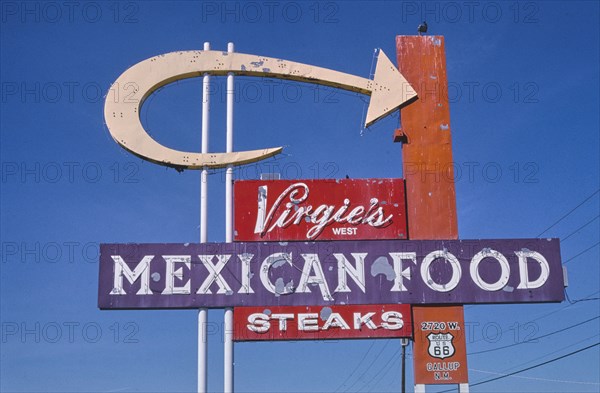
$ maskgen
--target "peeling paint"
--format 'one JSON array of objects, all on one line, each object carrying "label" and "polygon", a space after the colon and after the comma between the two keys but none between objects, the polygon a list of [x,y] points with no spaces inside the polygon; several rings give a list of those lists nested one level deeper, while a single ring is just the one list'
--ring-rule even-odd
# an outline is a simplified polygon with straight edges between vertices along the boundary
[{"label": "peeling paint", "polygon": [[397,277],[392,266],[385,255],[377,258],[374,262],[371,267],[371,276],[375,277],[380,274],[385,275],[388,281],[392,281]]},{"label": "peeling paint", "polygon": [[272,312],[271,311],[270,309],[265,309],[264,311],[263,309],[263,314],[268,315],[270,316]]},{"label": "peeling paint", "polygon": [[264,63],[264,61],[258,61],[256,62],[251,62],[251,65],[256,68],[261,67]]},{"label": "peeling paint", "polygon": [[269,263],[273,260],[272,264],[272,268],[278,268],[285,265],[286,264],[290,264],[291,262],[281,255],[278,255],[274,257],[272,256],[270,256]]},{"label": "peeling paint", "polygon": [[154,282],[158,282],[159,281],[161,277],[159,273],[157,272],[153,272],[155,273],[152,273],[151,277]]},{"label": "peeling paint", "polygon": [[263,68],[263,72],[268,73],[271,71],[270,68]]},{"label": "peeling paint", "polygon": [[449,125],[447,124],[441,124],[440,127],[441,130],[447,130],[449,129]]},{"label": "peeling paint", "polygon": [[285,285],[284,281],[281,277],[276,280],[275,285],[275,295],[276,297],[282,295],[292,294],[294,291],[293,280],[286,284]]},{"label": "peeling paint", "polygon": [[324,307],[321,309],[320,316],[321,320],[325,321],[326,320],[327,320],[332,313],[332,309],[329,307]]},{"label": "peeling paint", "polygon": [[510,286],[506,285],[508,286],[506,286],[503,288],[502,289],[503,291],[508,292],[512,292],[514,291],[514,287]]}]

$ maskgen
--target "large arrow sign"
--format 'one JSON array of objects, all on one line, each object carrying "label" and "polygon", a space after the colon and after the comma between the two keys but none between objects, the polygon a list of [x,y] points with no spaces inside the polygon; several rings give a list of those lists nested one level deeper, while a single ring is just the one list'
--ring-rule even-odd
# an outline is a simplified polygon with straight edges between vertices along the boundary
[{"label": "large arrow sign", "polygon": [[216,51],[181,51],[157,56],[143,61],[131,67],[120,76],[114,84],[105,101],[105,121],[113,138],[124,148],[145,159],[163,165],[193,169],[199,169],[204,167],[221,168],[230,165],[242,165],[272,156],[282,151],[281,147],[261,150],[229,153],[215,153],[205,154],[173,150],[158,143],[150,137],[141,124],[139,116],[144,100],[160,87],[178,80],[201,76],[206,73],[213,75],[226,75],[231,72],[240,75],[277,78],[323,85],[338,88],[371,96],[366,118],[366,127],[417,97],[415,91],[384,53],[380,50],[373,80],[324,68],[278,59],[254,55]]},{"label": "large arrow sign", "polygon": [[514,240],[463,240],[425,241],[395,240],[318,242],[276,242],[181,244],[116,244],[100,245],[100,262],[99,308],[179,308],[293,305],[326,305],[403,303],[410,304],[558,302],[563,300],[563,276],[558,239],[518,239]]}]

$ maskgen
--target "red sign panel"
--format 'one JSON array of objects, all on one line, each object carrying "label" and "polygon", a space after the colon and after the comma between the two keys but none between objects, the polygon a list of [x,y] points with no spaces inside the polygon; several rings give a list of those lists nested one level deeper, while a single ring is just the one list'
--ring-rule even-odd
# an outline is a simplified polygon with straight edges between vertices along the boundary
[{"label": "red sign panel", "polygon": [[235,241],[330,240],[403,239],[407,239],[407,232],[404,184],[404,179],[348,179],[336,180],[274,180],[266,181],[252,180],[235,182],[234,187],[235,221]]},{"label": "red sign panel", "polygon": [[412,337],[412,329],[410,305],[404,304],[386,305],[356,305],[310,306],[243,307],[235,307],[234,312],[234,341],[269,340],[311,340]]},{"label": "red sign panel", "polygon": [[415,332],[414,343],[414,368],[415,384],[455,384],[468,383],[468,376],[463,306],[429,307],[419,307],[413,307],[414,328]]}]

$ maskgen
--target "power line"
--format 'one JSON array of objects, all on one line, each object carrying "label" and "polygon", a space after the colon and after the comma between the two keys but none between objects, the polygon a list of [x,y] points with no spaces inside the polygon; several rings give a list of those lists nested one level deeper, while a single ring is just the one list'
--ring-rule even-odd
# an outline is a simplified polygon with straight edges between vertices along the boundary
[{"label": "power line", "polygon": [[[387,369],[387,370],[382,377],[383,378],[385,377],[391,368],[391,366],[388,368],[389,365],[394,363],[391,363],[396,357],[400,352],[400,351],[399,347],[392,355],[388,360],[383,367],[380,367],[378,372],[360,389],[359,388],[359,392],[361,391],[370,385],[372,381],[376,379],[383,371]],[[369,391],[372,392],[374,387],[374,384]]]},{"label": "power line", "polygon": [[579,253],[563,262],[563,264],[565,264],[570,261],[576,258],[592,249],[600,244],[600,241],[591,246]]},{"label": "power line", "polygon": [[565,241],[575,234],[580,230],[584,228],[596,220],[600,217],[600,214],[599,214],[589,221],[583,225],[578,228],[574,231],[559,241],[563,242]]},{"label": "power line", "polygon": [[541,236],[560,222],[565,218],[571,214],[580,207],[593,197],[600,192],[600,188],[599,190],[597,190],[568,212],[551,225],[543,231],[538,235],[535,237],[539,237]]},{"label": "power line", "polygon": [[[569,380],[551,379],[538,377],[516,376],[512,376],[516,378],[532,380],[549,382],[568,383],[572,384],[593,385],[600,385],[598,382],[580,381]],[[475,369],[469,368],[470,371],[478,372],[487,374],[500,375],[506,375],[501,373]]]},{"label": "power line", "polygon": [[362,358],[360,362],[358,363],[354,369],[342,383],[338,387],[334,392],[338,392],[349,380],[354,374],[366,359],[368,355],[372,349],[376,341],[374,339],[373,341],[365,354]]},{"label": "power line", "polygon": [[[537,236],[538,238],[559,223],[600,192],[600,189],[598,189],[569,211],[548,227]],[[371,346],[361,361],[357,365],[354,370],[350,373],[343,383],[339,385],[335,392],[338,392],[350,379],[360,367],[365,360],[373,345]],[[563,262],[566,263],[576,258],[600,244],[600,241],[585,250]],[[575,233],[589,224],[599,217],[598,216],[593,219],[576,230],[563,239],[563,241],[570,237]],[[533,320],[538,320],[562,310],[563,308],[554,311]],[[352,386],[344,391],[347,391],[359,381],[364,373],[351,385]],[[569,300],[569,304],[565,308],[579,301],[571,302]],[[580,301],[589,300],[594,300],[592,299],[583,299]],[[382,350],[387,346],[387,342]],[[501,347],[496,349],[502,349]],[[370,365],[367,370],[370,369]]]},{"label": "power line", "polygon": [[[571,306],[571,304],[568,304],[556,310],[554,310],[532,319],[524,323],[529,323],[543,319],[551,315],[555,314],[564,310]],[[596,292],[586,295],[586,299],[597,294],[600,293],[600,291],[596,291]],[[470,343],[476,343],[485,340],[485,338],[481,338],[481,339],[470,341]],[[512,330],[509,328],[506,330],[502,329],[500,332],[503,334],[509,330]]]},{"label": "power line", "polygon": [[561,348],[555,350],[522,363],[509,368],[510,369],[503,370],[503,372],[510,372],[510,371],[524,366],[528,364],[535,364],[535,362],[539,361],[544,358],[563,352],[571,348],[575,347],[579,345],[584,345],[584,343],[593,339],[595,340],[598,337],[600,337],[600,332],[593,335],[582,339]]},{"label": "power line", "polygon": [[352,385],[345,390],[345,392],[347,392],[351,390],[364,376],[371,368],[375,363],[377,360],[381,355],[387,346],[390,340],[386,340],[388,341],[383,345],[381,349],[375,358],[367,368],[355,381]]},{"label": "power line", "polygon": [[558,333],[563,332],[590,322],[599,318],[600,316],[595,316],[597,317],[592,318],[556,331],[534,338],[527,340],[521,342],[515,343],[501,347],[470,353],[467,355],[475,355],[490,352],[507,348],[519,345],[530,342],[550,336]]},{"label": "power line", "polygon": [[590,297],[591,295],[585,298],[573,300],[570,299],[566,290],[565,288],[565,296],[567,300],[571,305],[577,303],[581,302],[588,301],[600,300],[600,297]]},{"label": "power line", "polygon": [[[471,387],[477,386],[491,382],[511,376],[533,369],[543,366],[562,359],[576,354],[600,345],[600,342],[596,342],[596,343],[572,352],[566,354],[550,360],[525,368],[493,378],[468,385]],[[446,389],[437,393],[444,393],[453,391],[455,389]],[[588,340],[586,339],[581,341]]]},{"label": "power line", "polygon": [[488,383],[530,370],[543,366],[576,354],[587,350],[600,345],[600,341],[596,343],[580,349],[558,357],[532,366],[503,375],[483,381],[472,384],[469,386],[476,386]]}]

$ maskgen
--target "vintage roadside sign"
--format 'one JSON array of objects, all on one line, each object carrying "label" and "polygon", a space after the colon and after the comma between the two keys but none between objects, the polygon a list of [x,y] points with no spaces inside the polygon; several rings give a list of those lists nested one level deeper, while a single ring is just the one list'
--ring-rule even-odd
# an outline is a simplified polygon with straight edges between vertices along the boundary
[{"label": "vintage roadside sign", "polygon": [[183,244],[102,244],[100,248],[99,307],[103,309],[179,308],[255,306],[377,304],[400,303],[411,304],[559,302],[564,299],[563,276],[558,239],[508,239],[504,240],[392,240],[349,242],[270,242]]},{"label": "vintage roadside sign", "polygon": [[269,148],[260,150],[220,153],[202,153],[177,151],[160,144],[149,135],[141,123],[140,116],[143,103],[153,92],[165,85],[184,79],[201,76],[206,73],[213,75],[227,75],[232,72],[237,75],[276,78],[329,86],[370,96],[365,123],[367,127],[415,99],[417,94],[383,51],[379,52],[373,80],[341,72],[306,64],[263,56],[229,52],[204,50],[174,52],[158,55],[135,64],[118,77],[112,86],[105,100],[104,117],[108,128],[114,140],[125,149],[144,159],[158,164],[182,169],[223,168],[229,165],[243,165],[274,156],[282,151],[283,147]]},{"label": "vintage roadside sign", "polygon": [[390,239],[407,239],[407,232],[404,181],[400,179],[324,179],[320,180],[258,180],[236,181],[234,185],[235,241],[268,241],[345,240]]},{"label": "vintage roadside sign", "polygon": [[468,382],[468,374],[463,309],[459,306],[435,307],[427,307],[419,306],[413,308],[414,328],[414,345],[413,355],[415,384],[459,384]]},{"label": "vintage roadside sign", "polygon": [[387,304],[385,305],[356,305],[264,307],[235,307],[234,312],[234,341],[285,340],[312,340],[335,339],[386,338],[412,337],[411,305],[401,304]]}]

